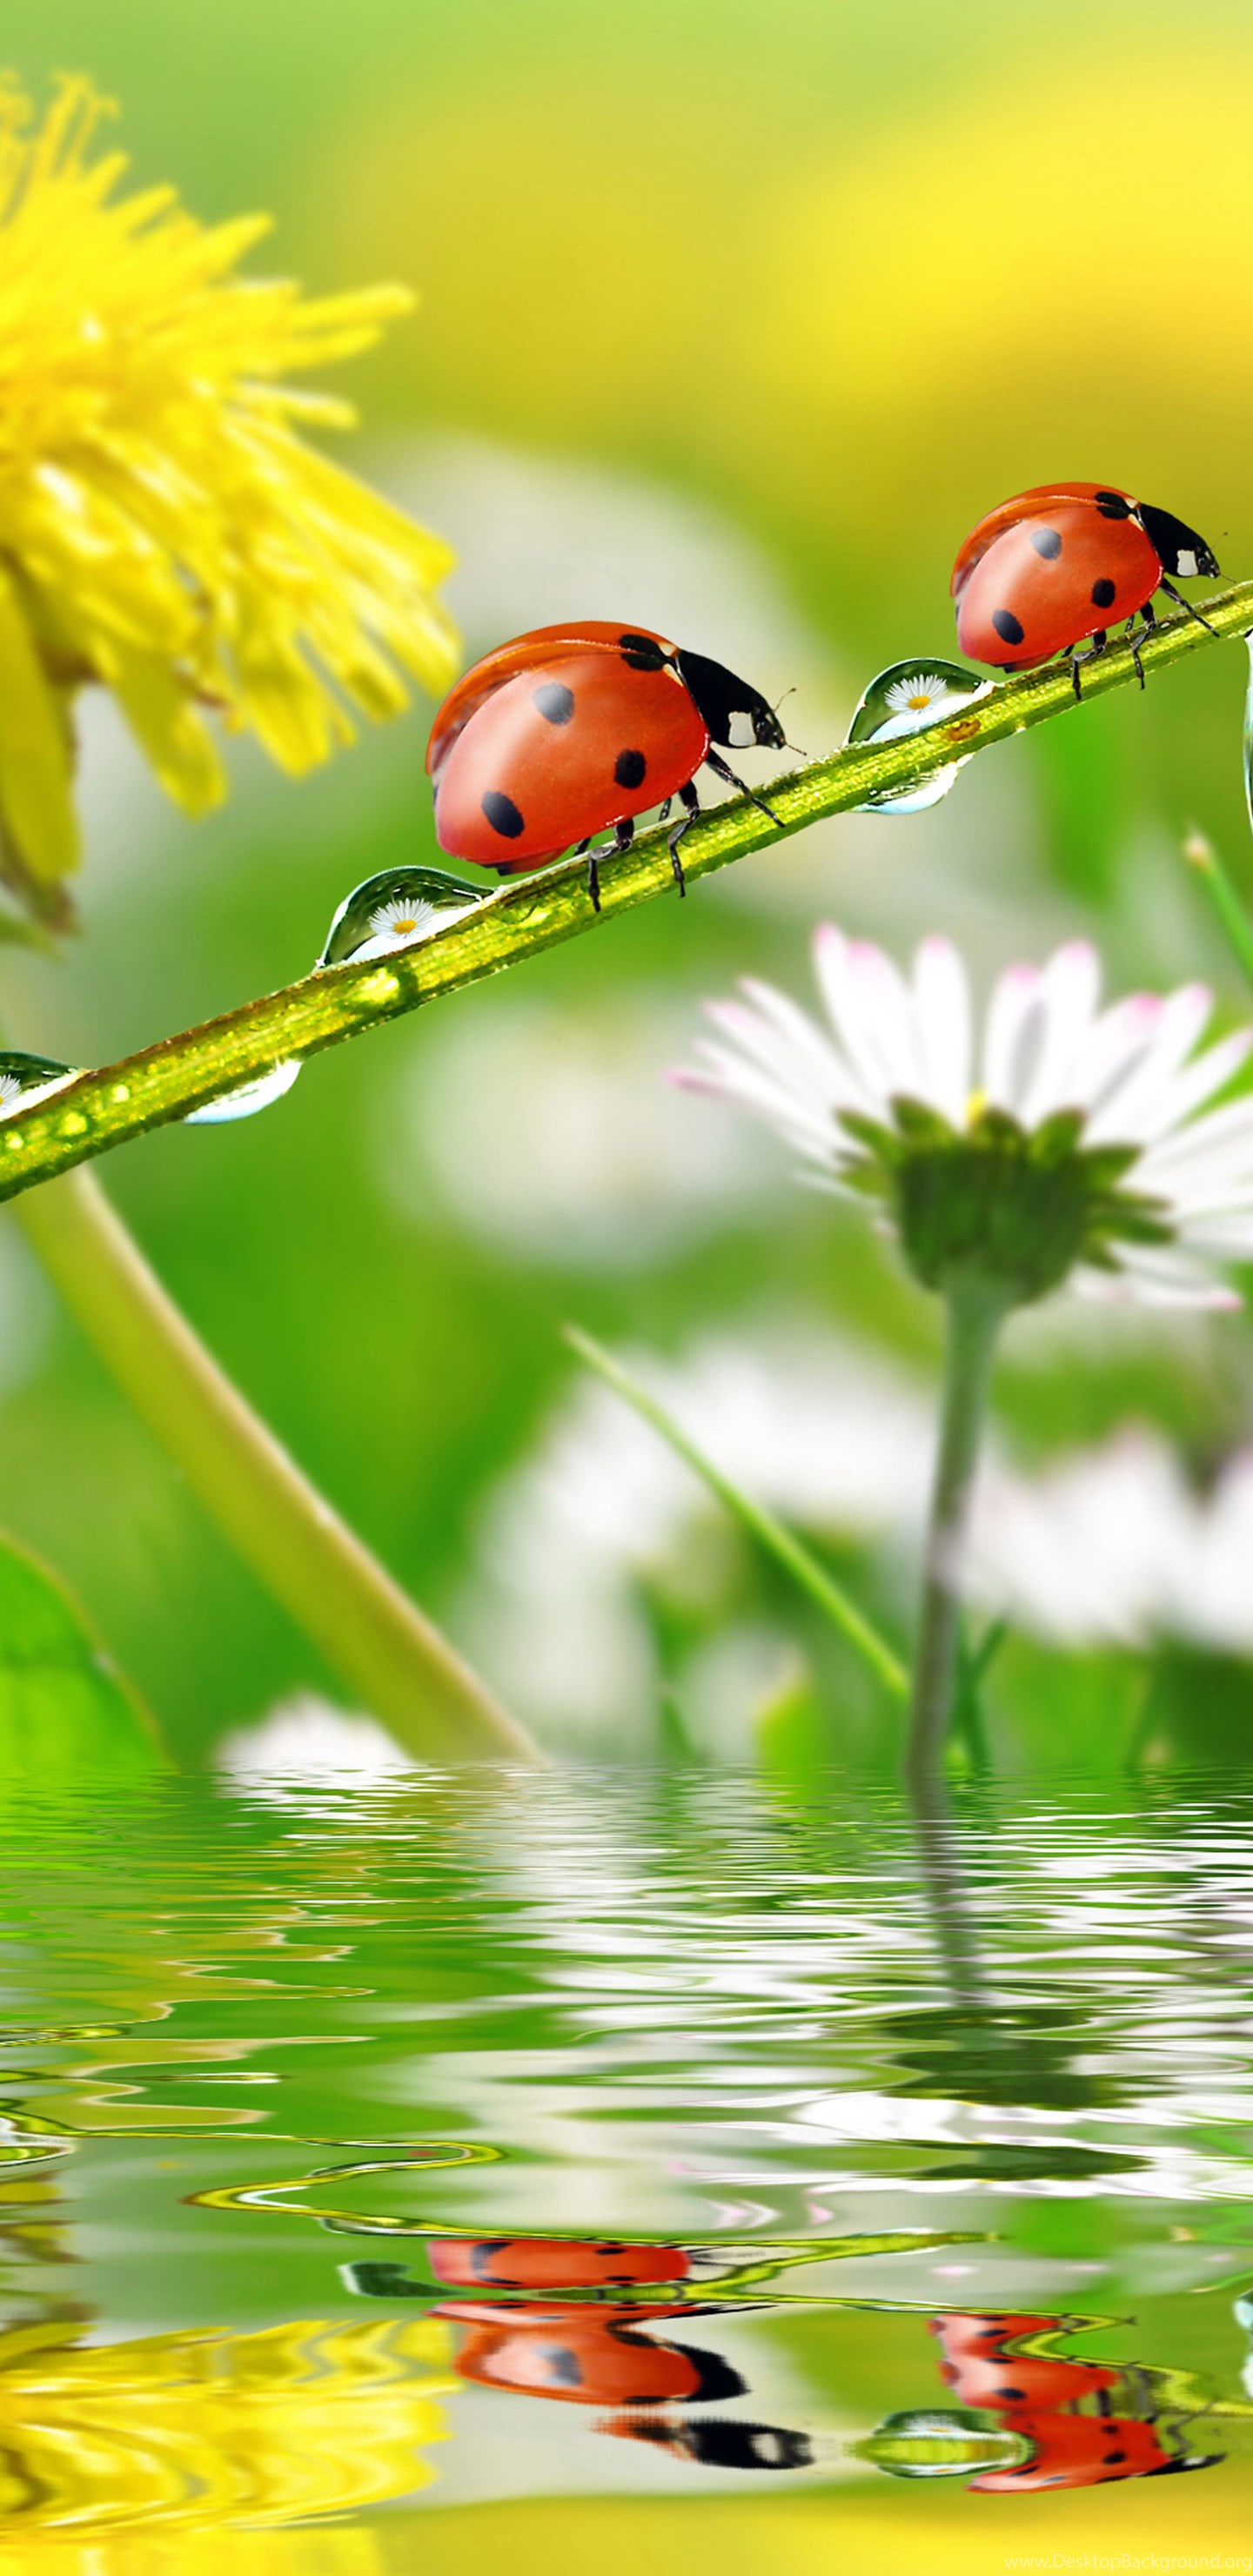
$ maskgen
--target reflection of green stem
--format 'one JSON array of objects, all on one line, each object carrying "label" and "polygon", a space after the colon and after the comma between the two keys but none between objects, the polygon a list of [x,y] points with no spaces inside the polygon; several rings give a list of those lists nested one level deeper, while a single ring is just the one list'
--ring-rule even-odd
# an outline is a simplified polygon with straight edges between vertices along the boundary
[{"label": "reflection of green stem", "polygon": [[923,1598],[915,1661],[907,1767],[915,1791],[934,1781],[940,1770],[952,1708],[959,1639],[962,1580],[971,1501],[997,1336],[1005,1309],[1004,1296],[982,1280],[958,1280],[947,1292],[945,1371],[939,1448],[925,1554]]},{"label": "reflection of green stem", "polygon": [[895,1698],[903,1698],[909,1685],[905,1669],[886,1642],[809,1550],[758,1503],[741,1490],[699,1450],[670,1415],[607,1351],[577,1327],[567,1326],[564,1337],[580,1358],[659,1433],[766,1552],[773,1557],[833,1624]]},{"label": "reflection of green stem", "polygon": [[[404,952],[325,970],[98,1073],[84,1074],[59,1094],[0,1122],[0,1198],[16,1193],[269,1072],[279,1061],[309,1055],[592,929],[674,887],[666,834],[660,826],[640,835],[631,850],[601,861],[601,913],[588,902],[584,863],[572,858],[501,889],[467,916]],[[808,825],[901,789],[1042,721],[1073,715],[1076,704],[1068,665],[1054,664],[995,686],[956,715],[910,736],[850,746],[769,787],[771,813],[741,798],[704,815],[683,841],[684,868],[690,881]],[[1239,636],[1253,619],[1253,583],[1246,583],[1205,602],[1212,633],[1186,613],[1165,621],[1139,645],[1139,659],[1148,675],[1220,638]],[[1134,683],[1137,666],[1124,643],[1085,666],[1084,701]]]},{"label": "reflection of green stem", "polygon": [[25,1231],[77,1321],[228,1540],[319,1649],[345,1683],[415,1756],[439,1761],[542,1758],[522,1728],[506,1714],[454,1649],[326,1503],[219,1368],[170,1298],[91,1176],[80,1172],[24,1197],[18,1213]]},{"label": "reflection of green stem", "polygon": [[1247,982],[1253,987],[1253,924],[1229,874],[1210,843],[1201,833],[1190,832],[1183,845],[1184,858],[1201,879],[1227,941]]}]

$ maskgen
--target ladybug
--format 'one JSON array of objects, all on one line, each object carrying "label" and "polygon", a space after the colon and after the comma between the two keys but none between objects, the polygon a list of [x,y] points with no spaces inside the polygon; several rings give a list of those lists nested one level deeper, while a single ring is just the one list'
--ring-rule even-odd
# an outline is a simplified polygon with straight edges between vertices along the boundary
[{"label": "ladybug", "polygon": [[1057,2327],[1057,2318],[1032,2314],[965,2314],[948,2312],[930,2321],[929,2330],[939,2340],[943,2357],[940,2373],[960,2404],[1002,2413],[1028,2406],[1053,2410],[1071,2404],[1083,2395],[1110,2391],[1119,2383],[1117,2368],[1055,2356],[1025,2353],[1018,2348],[1025,2339]]},{"label": "ladybug", "polygon": [[[659,804],[664,821],[676,796],[685,810],[668,840],[679,893],[685,892],[679,845],[700,809],[694,778],[702,764],[746,795],[776,824],[773,809],[738,777],[713,745],[755,744],[780,749],[786,740],[776,712],[760,693],[719,664],[649,631],[591,619],[537,629],[497,648],[466,672],[439,709],[425,763],[434,788],[436,836],[443,852],[508,875],[532,871],[574,845],[582,856],[593,834],[612,826],[616,852],[630,847],[636,816]],[[588,889],[599,911],[597,858],[589,857]]]},{"label": "ladybug", "polygon": [[[1069,653],[1076,696],[1081,695],[1080,665],[1106,651],[1110,624],[1122,617],[1142,688],[1145,680],[1138,647],[1157,624],[1152,601],[1159,588],[1212,633],[1208,620],[1175,588],[1171,577],[1217,576],[1220,566],[1206,542],[1182,521],[1113,487],[1074,482],[1035,487],[998,506],[978,523],[959,551],[951,579],[960,649],[973,659],[1009,671],[1033,668],[1060,653]],[[1078,655],[1074,647],[1090,638],[1089,651]]]},{"label": "ladybug", "polygon": [[[979,2315],[946,2312],[930,2322],[943,2351],[942,2376],[961,2403],[993,2413],[1007,2432],[1018,2434],[1031,2445],[1030,2457],[1014,2465],[985,2472],[971,2480],[972,2490],[989,2493],[1031,2492],[1042,2488],[1076,2488],[1126,2478],[1179,2473],[1214,2464],[1214,2456],[1180,2452],[1157,2417],[1115,2413],[1114,2395],[1127,2393],[1128,2374],[1116,2367],[1021,2350],[1024,2341],[1058,2325],[1057,2318],[1030,2314]],[[1084,2414],[1074,2411],[1083,2399],[1092,2399],[1094,2411]]]},{"label": "ladybug", "polygon": [[[588,2405],[629,2408],[726,2400],[744,2394],[744,2382],[719,2353],[656,2339],[644,2330],[640,2307],[619,2305],[574,2306],[535,2301],[509,2305],[448,2301],[432,2312],[467,2329],[454,2366],[461,2378],[512,2393]],[[699,2313],[686,2306],[648,2310],[648,2320]]]},{"label": "ladybug", "polygon": [[431,2240],[427,2256],[436,2279],[445,2287],[470,2290],[540,2290],[595,2289],[683,2281],[693,2268],[687,2253],[678,2247],[602,2240],[438,2237]]}]

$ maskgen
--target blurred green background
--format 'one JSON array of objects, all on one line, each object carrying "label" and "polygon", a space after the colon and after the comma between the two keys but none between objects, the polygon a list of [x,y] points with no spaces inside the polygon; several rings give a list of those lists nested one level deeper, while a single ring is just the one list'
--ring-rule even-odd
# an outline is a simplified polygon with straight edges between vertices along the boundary
[{"label": "blurred green background", "polygon": [[[1253,229],[1253,24],[1240,0],[1057,1],[1048,12],[869,10],[838,0],[643,0],[611,14],[572,0],[247,0],[8,0],[4,55],[41,101],[57,69],[86,70],[118,100],[137,179],[172,179],[204,219],[267,206],[278,219],[268,261],[316,291],[398,277],[421,289],[421,312],[343,379],[366,424],[337,450],[451,539],[461,563],[449,591],[470,653],[568,611],[643,620],[731,663],[787,706],[791,734],[811,755],[829,750],[878,665],[953,650],[947,572],[967,525],[1004,494],[1065,473],[1115,480],[1199,525],[1233,578],[1253,569],[1248,246]],[[711,1753],[742,1753],[763,1705],[780,1759],[827,1727],[874,1751],[877,1723],[855,1679],[632,1432],[575,1388],[561,1321],[665,1358],[737,1465],[859,1567],[887,1618],[902,1615],[923,1482],[935,1320],[858,1223],[789,1184],[781,1152],[661,1084],[696,1029],[698,999],[751,968],[805,991],[807,930],[824,914],[897,946],[937,926],[957,933],[981,976],[1081,929],[1098,937],[1114,981],[1209,976],[1233,1018],[1242,996],[1176,855],[1182,826],[1198,822],[1250,883],[1239,757],[1243,665],[1224,649],[982,758],[930,815],[845,820],[474,993],[314,1062],[286,1102],[249,1126],[155,1135],[104,1166],[106,1184],[201,1332],[328,1494],[555,1742],[642,1755],[679,1731]],[[1243,1320],[1108,1322],[1057,1309],[1011,1335],[999,1388],[1000,1473],[1026,1519],[1037,1487],[1052,1516],[1020,1583],[992,1715],[1003,1757],[1252,1744],[1244,1447],[1253,1436],[1253,1342]],[[433,857],[422,707],[298,787],[239,749],[229,807],[195,827],[164,805],[104,705],[86,726],[84,936],[61,963],[4,958],[0,1008],[20,1042],[80,1063],[109,1058],[289,978],[311,963],[342,894],[377,867]],[[228,1553],[62,1316],[6,1219],[0,1229],[0,1518],[59,1567],[189,1759],[299,1690],[336,1691],[309,1648]]]}]

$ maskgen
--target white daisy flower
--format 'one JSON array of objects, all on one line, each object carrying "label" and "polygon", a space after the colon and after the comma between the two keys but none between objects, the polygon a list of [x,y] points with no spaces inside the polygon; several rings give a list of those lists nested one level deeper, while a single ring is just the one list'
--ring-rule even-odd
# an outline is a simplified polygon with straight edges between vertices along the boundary
[{"label": "white daisy flower", "polygon": [[2,1074],[0,1078],[0,1115],[6,1114],[20,1102],[23,1096],[23,1085],[12,1075]]},{"label": "white daisy flower", "polygon": [[397,897],[380,904],[369,916],[368,935],[352,953],[357,963],[394,952],[426,936],[435,926],[445,927],[474,907],[473,902],[461,907],[439,906],[423,899]]},{"label": "white daisy flower", "polygon": [[879,1200],[915,1274],[933,1289],[977,1268],[1002,1288],[1005,1304],[1027,1302],[1064,1285],[1084,1295],[1173,1305],[1228,1306],[1240,1303],[1214,1265],[1253,1259],[1253,1093],[1207,1108],[1249,1056],[1253,1032],[1242,1031],[1196,1052],[1213,1007],[1208,991],[1191,984],[1164,998],[1136,994],[1102,1008],[1100,960],[1087,942],[1064,945],[1040,968],[1016,965],[1000,976],[977,1032],[964,964],[946,938],[924,940],[908,980],[882,951],[826,925],[813,943],[825,1026],[767,984],[746,981],[743,999],[709,1006],[719,1038],[700,1044],[698,1067],[675,1076],[685,1086],[725,1097],[773,1125],[831,1188]]},{"label": "white daisy flower", "polygon": [[894,718],[904,716],[915,725],[925,720],[935,709],[945,706],[954,696],[949,684],[941,674],[933,671],[923,671],[906,675],[888,685],[884,693],[884,702]]}]

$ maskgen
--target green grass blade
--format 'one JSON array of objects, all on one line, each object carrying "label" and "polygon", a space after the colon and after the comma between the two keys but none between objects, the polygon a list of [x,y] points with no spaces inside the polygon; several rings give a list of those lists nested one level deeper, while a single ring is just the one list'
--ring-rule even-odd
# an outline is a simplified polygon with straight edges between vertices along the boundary
[{"label": "green grass blade", "polygon": [[1247,983],[1253,988],[1253,923],[1229,874],[1210,843],[1199,831],[1192,831],[1185,840],[1182,848],[1185,860],[1201,880],[1219,923]]},{"label": "green grass blade", "polygon": [[861,1611],[811,1553],[768,1510],[747,1495],[704,1455],[667,1411],[603,1347],[576,1326],[565,1327],[564,1338],[581,1360],[657,1431],[756,1542],[791,1577],[895,1698],[903,1700],[908,1690],[907,1669]]}]

